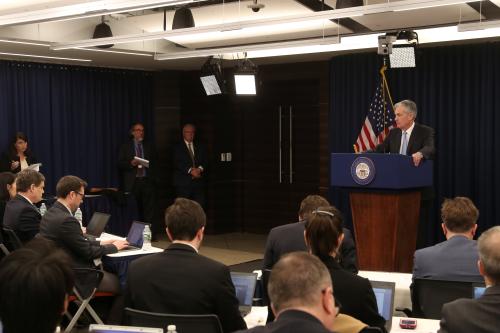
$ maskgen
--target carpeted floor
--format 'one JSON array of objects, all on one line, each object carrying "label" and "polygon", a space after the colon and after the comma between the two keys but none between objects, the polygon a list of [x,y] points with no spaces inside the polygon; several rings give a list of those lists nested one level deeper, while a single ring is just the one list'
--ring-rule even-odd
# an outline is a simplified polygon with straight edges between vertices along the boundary
[{"label": "carpeted floor", "polygon": [[[263,235],[244,233],[228,233],[230,234],[212,235],[205,235],[200,249],[200,253],[205,256],[223,263],[229,266],[262,259],[267,235]],[[171,243],[165,239],[153,242],[153,246],[162,248],[166,248]]]}]

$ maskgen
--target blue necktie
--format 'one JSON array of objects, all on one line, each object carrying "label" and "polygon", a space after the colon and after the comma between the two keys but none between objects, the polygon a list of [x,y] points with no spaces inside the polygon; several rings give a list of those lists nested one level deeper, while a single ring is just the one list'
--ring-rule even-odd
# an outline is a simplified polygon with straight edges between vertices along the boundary
[{"label": "blue necktie", "polygon": [[407,146],[408,144],[407,133],[408,132],[404,131],[402,133],[402,143],[401,147],[400,154],[405,155],[407,155]]}]

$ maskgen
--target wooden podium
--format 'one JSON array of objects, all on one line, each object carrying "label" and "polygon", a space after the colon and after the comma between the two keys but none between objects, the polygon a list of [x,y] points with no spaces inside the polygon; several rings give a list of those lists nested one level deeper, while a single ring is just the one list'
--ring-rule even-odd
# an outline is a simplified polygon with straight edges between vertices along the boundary
[{"label": "wooden podium", "polygon": [[404,272],[412,272],[413,255],[415,251],[420,207],[420,188],[433,185],[433,165],[432,161],[425,160],[419,167],[415,167],[410,156],[395,154],[354,154],[332,153],[331,158],[331,186],[347,188],[349,193],[360,270],[366,270]]}]

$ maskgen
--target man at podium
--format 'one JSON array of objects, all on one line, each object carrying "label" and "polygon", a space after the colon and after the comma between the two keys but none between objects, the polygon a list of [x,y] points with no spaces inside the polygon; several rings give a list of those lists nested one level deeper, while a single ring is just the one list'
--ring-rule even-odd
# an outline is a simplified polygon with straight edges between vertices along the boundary
[{"label": "man at podium", "polygon": [[422,159],[433,159],[435,154],[434,137],[434,130],[427,126],[416,123],[417,109],[416,103],[410,100],[404,100],[394,105],[396,127],[391,129],[385,140],[374,149],[379,153],[396,153],[412,156],[415,166],[420,165]]},{"label": "man at podium", "polygon": [[[430,127],[416,123],[415,120],[417,116],[417,108],[416,103],[410,100],[404,100],[394,105],[395,119],[396,127],[391,129],[388,135],[383,142],[376,147],[375,151],[379,153],[390,153],[408,155],[412,157],[414,165],[418,167],[423,159],[433,159],[435,154],[434,135],[434,130]],[[421,199],[419,225],[416,248],[422,248],[426,246],[426,227],[429,216],[429,212],[431,205],[431,201],[434,196],[433,188],[423,188],[421,192]]]}]

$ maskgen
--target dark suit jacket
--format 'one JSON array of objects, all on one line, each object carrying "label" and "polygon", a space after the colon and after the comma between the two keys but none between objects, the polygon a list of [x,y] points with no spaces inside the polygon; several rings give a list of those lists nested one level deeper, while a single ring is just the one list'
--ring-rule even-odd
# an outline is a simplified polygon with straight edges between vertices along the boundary
[{"label": "dark suit jacket", "polygon": [[40,226],[41,215],[38,209],[25,198],[18,193],[13,199],[7,202],[4,214],[3,225],[14,230],[19,239],[24,243],[28,242],[30,240],[39,232]]},{"label": "dark suit jacket", "polygon": [[414,257],[413,278],[426,278],[447,280],[482,282],[483,278],[480,274],[477,265],[478,258],[477,241],[471,240],[464,236],[457,235],[445,241],[430,247],[424,248],[416,251]]},{"label": "dark suit jacket", "polygon": [[76,218],[72,215],[64,205],[57,200],[45,214],[42,219],[40,227],[40,235],[53,241],[61,248],[67,252],[72,258],[76,267],[95,267],[93,260],[99,258],[104,255],[117,252],[117,248],[110,244],[101,246],[98,241],[93,241],[86,238],[83,234],[79,223]]},{"label": "dark suit jacket", "polygon": [[207,159],[205,147],[194,142],[193,141],[194,157],[195,167],[203,166],[203,171],[201,179],[192,179],[191,175],[188,173],[189,169],[193,167],[193,164],[187,147],[184,141],[183,141],[175,145],[174,149],[173,164],[174,162],[173,185],[176,186],[189,186],[195,184],[199,184],[203,182],[207,168]]},{"label": "dark suit jacket", "polygon": [[265,326],[258,326],[246,331],[238,331],[237,333],[249,332],[252,333],[297,333],[301,332],[314,333],[332,333],[332,331],[326,328],[317,318],[306,312],[297,310],[284,310],[275,321],[270,323]]},{"label": "dark suit jacket", "polygon": [[478,299],[461,299],[448,303],[443,306],[439,333],[495,333],[500,331],[500,286],[491,286],[485,290],[485,293]]},{"label": "dark suit jacket", "polygon": [[200,255],[189,245],[173,243],[164,252],[136,259],[129,265],[125,297],[125,306],[140,310],[163,313],[180,314],[216,314],[219,318],[225,333],[246,328],[246,324],[240,314],[238,301],[235,294],[235,289],[231,280],[229,270],[225,265]]},{"label": "dark suit jacket", "polygon": [[[136,155],[134,141],[130,140],[129,142],[123,144],[120,148],[118,161],[118,165],[121,174],[120,185],[122,190],[126,192],[132,191],[137,172],[137,167],[132,166],[130,162]],[[149,160],[149,168],[146,168],[146,177],[152,181],[156,181],[156,151],[151,145],[144,141],[142,142],[144,159]]]},{"label": "dark suit jacket", "polygon": [[[19,165],[16,169],[12,170],[11,169],[11,162],[14,161],[20,161],[19,156],[11,156],[10,153],[3,153],[1,158],[0,159],[0,172],[9,171],[7,172],[17,173],[21,171],[21,166]],[[31,153],[26,155],[26,160],[28,164],[29,165],[33,164],[38,163],[38,162],[35,156]]]},{"label": "dark suit jacket", "polygon": [[326,265],[331,275],[333,286],[335,299],[340,303],[341,307],[340,312],[355,318],[370,326],[375,326],[381,328],[385,333],[385,319],[379,315],[376,299],[371,285],[368,279],[359,276],[345,270],[337,263],[333,257],[330,256],[326,257],[320,257],[321,261]]},{"label": "dark suit jacket", "polygon": [[[435,154],[434,135],[434,130],[427,126],[416,123],[409,139],[407,150],[407,155],[411,155],[420,151],[425,159],[433,159]],[[400,149],[402,133],[401,129],[397,128],[392,128],[384,141],[384,142],[378,145],[375,150],[379,153],[393,153],[398,154]]]},{"label": "dark suit jacket", "polygon": [[[305,221],[300,221],[302,222],[293,223],[280,226],[273,228],[268,235],[263,263],[263,269],[271,269],[281,256],[288,253],[298,251],[308,251],[304,238]],[[357,262],[357,255],[354,241],[350,230],[343,228],[344,235],[344,239],[340,249],[342,267],[347,270],[354,273],[358,273]]]}]

